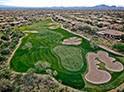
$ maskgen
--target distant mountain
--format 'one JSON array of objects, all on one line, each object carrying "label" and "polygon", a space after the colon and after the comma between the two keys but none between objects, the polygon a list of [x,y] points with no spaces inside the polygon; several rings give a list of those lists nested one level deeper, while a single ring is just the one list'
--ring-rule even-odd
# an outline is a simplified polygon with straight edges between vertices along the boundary
[{"label": "distant mountain", "polygon": [[9,6],[4,5],[0,5],[0,10],[9,10],[18,8],[22,8],[21,7]]},{"label": "distant mountain", "polygon": [[7,8],[14,7],[16,6],[12,6],[0,5],[0,8]]},{"label": "distant mountain", "polygon": [[46,9],[59,10],[124,10],[124,7],[110,6],[102,4],[103,5],[99,5],[91,7],[82,7],[84,6],[80,7],[20,7],[12,6],[8,6],[0,5],[0,10],[8,10],[21,9]]},{"label": "distant mountain", "polygon": [[106,5],[102,4],[104,5],[99,5],[92,7],[90,7],[90,8],[98,10],[124,10],[124,7],[111,6]]},{"label": "distant mountain", "polygon": [[26,10],[31,9],[35,9],[37,8],[31,7],[24,7],[12,6],[0,5],[0,10]]}]

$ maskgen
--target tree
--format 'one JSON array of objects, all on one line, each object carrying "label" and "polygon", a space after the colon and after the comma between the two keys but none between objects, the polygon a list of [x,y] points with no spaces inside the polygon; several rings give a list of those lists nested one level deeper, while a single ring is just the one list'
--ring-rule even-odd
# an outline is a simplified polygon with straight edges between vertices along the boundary
[{"label": "tree", "polygon": [[6,57],[1,55],[0,53],[0,61],[2,61],[6,60]]},{"label": "tree", "polygon": [[121,35],[121,39],[123,43],[124,41],[124,35]]},{"label": "tree", "polygon": [[80,25],[78,26],[78,30],[88,33],[90,33],[92,29],[90,25],[86,24],[82,25]]},{"label": "tree", "polygon": [[0,46],[2,44],[2,40],[0,38]]},{"label": "tree", "polygon": [[2,50],[1,53],[3,55],[8,55],[10,52],[9,48],[6,48]]},{"label": "tree", "polygon": [[93,35],[97,34],[95,33],[99,31],[98,26],[97,28],[96,26],[92,28],[91,32]]},{"label": "tree", "polygon": [[58,74],[59,73],[55,70],[54,72],[53,70],[53,76],[57,76]]},{"label": "tree", "polygon": [[123,25],[120,29],[120,31],[124,32],[124,23]]},{"label": "tree", "polygon": [[10,42],[8,41],[3,41],[1,45],[1,49],[8,47],[10,44]]},{"label": "tree", "polygon": [[1,36],[1,39],[5,41],[8,41],[9,40],[9,36],[8,35],[5,35]]},{"label": "tree", "polygon": [[0,92],[13,92],[13,87],[10,81],[6,79],[1,79],[0,82]]},{"label": "tree", "polygon": [[11,73],[9,69],[4,67],[4,69],[3,67],[0,71],[0,78],[6,79],[10,79]]}]

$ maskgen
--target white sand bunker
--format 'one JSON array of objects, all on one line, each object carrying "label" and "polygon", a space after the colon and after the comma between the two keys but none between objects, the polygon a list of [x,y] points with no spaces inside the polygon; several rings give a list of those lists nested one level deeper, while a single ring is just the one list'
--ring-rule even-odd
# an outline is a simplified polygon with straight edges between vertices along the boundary
[{"label": "white sand bunker", "polygon": [[122,63],[121,65],[121,63],[116,61],[117,62],[112,62],[116,60],[115,58],[109,57],[108,53],[103,51],[98,51],[97,54],[93,53],[88,53],[87,56],[87,60],[89,68],[88,67],[88,72],[85,76],[85,79],[89,82],[90,82],[94,84],[102,84],[107,82],[110,81],[111,77],[110,73],[104,70],[100,70],[98,64],[101,62],[105,63],[105,68],[109,70],[109,71],[118,72],[123,71],[124,68]]},{"label": "white sand bunker", "polygon": [[110,71],[117,72],[123,71],[124,67],[123,64],[119,63],[121,62],[116,61],[116,59],[111,57],[109,57],[108,53],[103,51],[99,51],[97,54],[99,58],[100,61],[104,63],[105,63],[106,66],[104,67]]},{"label": "white sand bunker", "polygon": [[72,38],[64,39],[64,42],[63,40],[62,44],[67,45],[80,45],[82,41],[82,39],[77,37],[70,37]]},{"label": "white sand bunker", "polygon": [[97,56],[95,53],[88,53],[87,57],[88,65],[89,67],[88,72],[85,76],[85,79],[89,82],[95,84],[99,84],[108,83],[106,82],[110,81],[111,77],[110,73],[106,71],[102,70],[99,70],[97,65],[98,61],[96,60]]}]

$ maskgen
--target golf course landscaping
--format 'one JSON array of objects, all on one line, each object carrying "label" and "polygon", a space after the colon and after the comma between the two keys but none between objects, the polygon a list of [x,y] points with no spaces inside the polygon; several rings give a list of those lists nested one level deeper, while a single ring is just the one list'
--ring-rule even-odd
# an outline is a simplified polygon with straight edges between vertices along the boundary
[{"label": "golf course landscaping", "polygon": [[[41,21],[28,26],[23,26],[18,29],[26,34],[20,42],[21,43],[11,59],[10,63],[10,67],[13,71],[21,73],[25,73],[31,70],[39,74],[48,74],[54,77],[56,80],[61,81],[62,84],[78,89],[83,91],[94,92],[104,92],[108,90],[110,90],[118,86],[122,83],[124,82],[124,72],[123,68],[124,62],[124,57],[118,56],[117,56],[102,49],[93,44],[89,41],[77,35],[70,33],[64,29],[62,29],[59,23],[57,23],[53,22],[50,18],[46,18]],[[108,63],[106,62],[106,58],[102,58],[102,54],[104,54],[111,57],[111,58],[108,57],[109,59],[114,58],[114,62],[118,61],[115,66],[117,65],[122,67],[121,68],[121,69],[118,68],[116,72],[114,71],[115,67],[110,66],[112,62]],[[99,63],[93,62],[99,59],[95,57],[97,52],[100,58],[101,55],[101,57]],[[99,81],[95,78],[99,78],[100,80],[101,81],[99,83],[95,83],[94,80],[97,82]],[[91,59],[92,55],[94,55],[94,60]],[[98,53],[99,51],[104,51],[104,53]],[[104,77],[106,79],[101,79],[100,78],[100,77]],[[101,71],[104,76],[98,74],[101,74]],[[107,74],[106,78],[104,72],[105,73]],[[112,70],[113,68],[113,71],[109,71]],[[93,77],[92,75],[93,72]]]}]

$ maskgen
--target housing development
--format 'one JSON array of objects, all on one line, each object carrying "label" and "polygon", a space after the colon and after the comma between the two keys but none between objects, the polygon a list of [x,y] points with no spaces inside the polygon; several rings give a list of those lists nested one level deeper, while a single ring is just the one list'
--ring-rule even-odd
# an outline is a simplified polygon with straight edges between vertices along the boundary
[{"label": "housing development", "polygon": [[0,92],[124,92],[124,10],[91,10],[69,9],[36,9],[38,8],[30,9],[18,9],[6,10],[0,10]]}]

